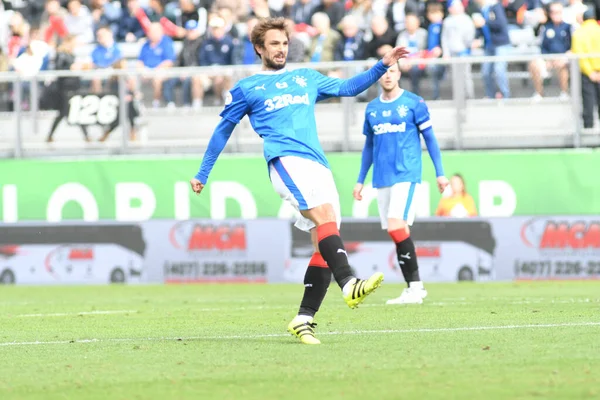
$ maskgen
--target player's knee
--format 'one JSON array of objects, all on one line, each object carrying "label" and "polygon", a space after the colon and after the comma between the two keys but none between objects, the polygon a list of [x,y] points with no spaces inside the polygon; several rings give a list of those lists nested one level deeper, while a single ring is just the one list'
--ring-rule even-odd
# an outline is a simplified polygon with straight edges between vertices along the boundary
[{"label": "player's knee", "polygon": [[388,221],[388,231],[389,233],[400,230],[404,230],[408,235],[410,233],[410,229],[409,226],[405,220],[394,218],[389,218]]},{"label": "player's knee", "polygon": [[307,218],[311,220],[316,226],[322,225],[326,223],[333,222],[337,222],[336,214],[333,205],[327,203],[315,207],[308,210],[301,211],[302,215]]}]

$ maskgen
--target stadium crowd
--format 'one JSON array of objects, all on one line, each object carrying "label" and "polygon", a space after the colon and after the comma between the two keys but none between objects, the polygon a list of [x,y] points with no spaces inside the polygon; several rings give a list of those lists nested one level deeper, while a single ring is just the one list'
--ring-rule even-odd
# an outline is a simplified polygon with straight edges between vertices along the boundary
[{"label": "stadium crowd", "polygon": [[[534,39],[531,53],[565,53],[574,50],[572,40],[574,32],[587,29],[586,34],[597,34],[599,25],[584,26],[584,10],[600,11],[600,0],[586,4],[579,0],[283,0],[3,0],[0,7],[0,71],[16,71],[28,78],[45,69],[88,69],[121,68],[157,69],[191,66],[250,64],[260,63],[247,36],[259,17],[282,16],[288,19],[293,30],[289,52],[289,62],[320,62],[379,58],[390,46],[401,45],[409,48],[414,58],[467,57],[473,54],[509,55],[530,32]],[[202,107],[205,91],[211,90],[218,104],[223,102],[223,94],[233,84],[231,75],[198,76],[175,79],[152,78],[154,107],[175,107],[174,88],[182,87],[184,106]],[[534,88],[533,98],[543,97],[543,81],[553,69],[558,73],[562,97],[568,96],[569,72],[566,61],[544,62],[540,60],[529,65]],[[443,65],[403,65],[403,74],[410,84],[407,88],[420,95],[420,83],[425,76],[433,81],[433,99],[438,99],[440,82],[448,75]],[[481,69],[486,97],[510,97],[506,62],[484,63]],[[598,71],[583,68],[584,85],[599,86]],[[102,91],[105,81],[91,81],[89,90]],[[467,97],[473,97],[472,79],[466,78]],[[124,48],[135,49],[133,56],[128,55]]]}]

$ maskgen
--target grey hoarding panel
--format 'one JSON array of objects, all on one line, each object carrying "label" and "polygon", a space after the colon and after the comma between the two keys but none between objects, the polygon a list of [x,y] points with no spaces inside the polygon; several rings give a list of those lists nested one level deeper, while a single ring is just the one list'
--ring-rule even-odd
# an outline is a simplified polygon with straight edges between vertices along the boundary
[{"label": "grey hoarding panel", "polygon": [[126,224],[109,222],[43,223],[4,224],[0,226],[0,284],[87,284],[187,282],[281,282],[286,256],[289,252],[290,234],[287,222],[273,219],[245,221],[238,220],[216,221],[201,220],[181,221],[153,221]]},{"label": "grey hoarding panel", "polygon": [[503,266],[498,271],[498,278],[504,280],[517,279],[521,280],[566,279],[600,279],[600,216],[553,216],[551,217],[520,217],[492,220],[499,239],[495,264]]},{"label": "grey hoarding panel", "polygon": [[[496,241],[492,226],[488,220],[478,219],[421,219],[411,229],[413,239],[416,243],[422,280],[430,282],[451,282],[459,280],[471,280],[484,281],[494,279],[493,257],[496,246]],[[350,263],[358,276],[364,278],[377,271],[384,272],[387,282],[405,282],[397,263],[395,247],[386,231],[382,230],[378,219],[344,219],[341,226],[340,233],[345,243]],[[309,236],[290,225],[292,244],[289,266],[286,270],[285,279],[292,282],[301,282],[307,264],[312,253]]]},{"label": "grey hoarding panel", "polygon": [[97,223],[40,224],[25,223],[0,226],[0,283],[33,284],[82,284],[133,283],[145,282],[145,255],[147,244],[144,239],[142,229],[138,224]]},{"label": "grey hoarding panel", "polygon": [[225,220],[219,221],[199,220],[177,221],[150,221],[143,224],[146,239],[148,243],[147,264],[150,280],[171,283],[234,282],[276,282],[281,281],[290,240],[286,222],[274,219],[265,220]]},{"label": "grey hoarding panel", "polygon": [[[517,279],[600,279],[600,216],[554,216],[550,217],[520,217],[479,219],[426,218],[417,220],[411,228],[411,235],[416,244],[421,278],[424,282],[447,282],[463,280],[484,281],[494,280],[505,281]],[[404,282],[396,259],[395,248],[386,231],[381,230],[378,219],[344,219],[340,233],[346,245],[350,263],[359,277],[366,277],[376,271],[384,272],[387,282]],[[286,281],[300,282],[312,251],[309,238],[303,233],[290,226],[292,241],[290,260],[285,276]]]}]

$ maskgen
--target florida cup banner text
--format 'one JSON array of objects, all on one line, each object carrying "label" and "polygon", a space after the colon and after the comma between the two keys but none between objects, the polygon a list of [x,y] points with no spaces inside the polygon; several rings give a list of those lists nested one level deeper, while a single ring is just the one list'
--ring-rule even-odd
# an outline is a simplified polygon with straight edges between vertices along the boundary
[{"label": "florida cup banner text", "polygon": [[[153,283],[181,284],[190,283],[260,283],[303,282],[304,273],[313,251],[308,234],[293,227],[292,222],[279,219],[229,220],[158,220],[139,223],[96,222],[92,223],[33,223],[3,224],[0,228],[0,284],[76,284]],[[599,279],[600,275],[600,216],[475,218],[471,219],[427,218],[418,220],[412,228],[422,279],[426,282]],[[403,283],[393,244],[376,218],[344,219],[341,231],[352,268],[358,277],[366,277],[377,271],[384,272],[386,282]]]}]

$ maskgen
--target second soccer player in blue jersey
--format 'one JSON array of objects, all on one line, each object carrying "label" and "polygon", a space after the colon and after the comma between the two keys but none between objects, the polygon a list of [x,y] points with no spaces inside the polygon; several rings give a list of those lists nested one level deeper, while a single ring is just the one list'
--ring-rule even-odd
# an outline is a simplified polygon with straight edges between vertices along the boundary
[{"label": "second soccer player in blue jersey", "polygon": [[416,255],[415,246],[410,236],[410,229],[415,217],[414,195],[422,177],[421,144],[420,138],[422,135],[435,168],[438,189],[442,193],[448,184],[448,180],[444,175],[440,150],[432,128],[428,107],[422,98],[399,87],[400,73],[399,65],[392,65],[379,81],[383,93],[367,105],[363,132],[366,138],[358,180],[353,193],[354,198],[362,201],[362,193],[365,177],[373,164],[373,187],[377,189],[377,199],[382,229],[386,229],[395,244],[399,264],[408,286],[398,298],[388,300],[387,304],[421,304],[427,293],[420,279]]}]

